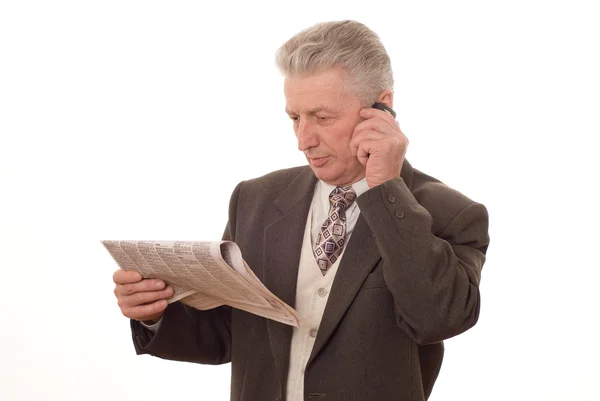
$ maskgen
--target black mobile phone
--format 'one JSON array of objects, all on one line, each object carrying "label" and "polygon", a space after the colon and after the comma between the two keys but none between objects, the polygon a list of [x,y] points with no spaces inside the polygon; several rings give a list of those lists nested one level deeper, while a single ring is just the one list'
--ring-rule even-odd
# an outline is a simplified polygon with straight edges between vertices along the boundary
[{"label": "black mobile phone", "polygon": [[393,109],[382,103],[378,102],[375,102],[372,107],[377,109],[385,111],[392,115],[395,119],[396,117],[396,113]]}]

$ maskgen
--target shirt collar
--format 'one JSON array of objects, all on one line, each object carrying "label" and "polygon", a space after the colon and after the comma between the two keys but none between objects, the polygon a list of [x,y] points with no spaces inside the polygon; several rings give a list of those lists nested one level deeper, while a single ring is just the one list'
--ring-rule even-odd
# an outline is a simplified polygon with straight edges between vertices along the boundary
[{"label": "shirt collar", "polygon": [[[331,192],[338,186],[329,184],[319,180],[317,184],[317,188],[318,196],[321,201],[323,208],[326,212],[329,211],[330,205],[329,196]],[[365,177],[361,180],[351,185],[356,193],[357,197],[366,192],[369,188]],[[356,206],[356,201],[349,207],[352,209]]]}]

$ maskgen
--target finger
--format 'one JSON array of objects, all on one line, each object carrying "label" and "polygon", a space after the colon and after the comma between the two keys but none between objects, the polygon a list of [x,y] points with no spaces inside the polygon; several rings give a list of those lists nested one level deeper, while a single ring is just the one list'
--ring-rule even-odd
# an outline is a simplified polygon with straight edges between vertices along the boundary
[{"label": "finger", "polygon": [[364,120],[357,124],[354,130],[354,134],[363,130],[371,130],[380,132],[387,135],[397,135],[398,133],[402,134],[402,133],[398,124],[394,119],[392,122],[379,118],[372,118],[370,119]]},{"label": "finger", "polygon": [[365,108],[360,110],[360,116],[365,119],[369,119],[380,118],[388,122],[392,126],[396,125],[398,124],[396,120],[392,115],[385,111],[373,108]]},{"label": "finger", "polygon": [[169,299],[173,295],[173,291],[172,287],[168,287],[161,291],[142,292],[138,292],[134,294],[127,296],[123,295],[123,296],[118,297],[118,303],[120,308],[125,309],[137,306],[154,302],[158,300],[165,299]]},{"label": "finger", "polygon": [[116,285],[114,292],[117,297],[124,295],[125,296],[140,292],[156,291],[164,289],[166,285],[164,281],[159,279],[145,279],[135,283]]},{"label": "finger", "polygon": [[159,300],[152,303],[128,308],[122,310],[123,315],[131,319],[138,320],[147,320],[148,317],[162,313],[166,308],[168,306],[168,302],[165,300]]},{"label": "finger", "polygon": [[389,144],[382,149],[392,149],[398,146],[404,146],[405,149],[408,144],[408,138],[398,129],[384,133],[378,130],[365,128],[365,126],[357,127],[351,139],[351,147],[356,148],[361,141],[366,140],[380,140],[385,141]]},{"label": "finger", "polygon": [[371,151],[375,145],[376,140],[365,140],[361,142],[360,143],[359,145],[356,149],[356,156],[361,164],[365,167],[369,159],[371,152]]},{"label": "finger", "polygon": [[381,133],[377,131],[369,130],[363,130],[355,135],[350,142],[350,146],[352,150],[352,154],[356,156],[357,155],[357,151],[360,145],[365,141],[374,141],[384,139],[386,138],[386,135]]},{"label": "finger", "polygon": [[142,276],[139,272],[133,271],[129,271],[121,269],[116,271],[113,275],[113,280],[115,284],[126,284],[138,282],[142,280]]},{"label": "finger", "polygon": [[385,139],[389,137],[390,136],[386,134],[376,130],[370,129],[365,129],[357,132],[353,138],[351,138],[351,143],[354,143],[362,141],[360,140],[371,139]]},{"label": "finger", "polygon": [[360,143],[357,148],[357,157],[368,157],[372,152],[376,144],[376,140],[365,140],[361,142]]}]

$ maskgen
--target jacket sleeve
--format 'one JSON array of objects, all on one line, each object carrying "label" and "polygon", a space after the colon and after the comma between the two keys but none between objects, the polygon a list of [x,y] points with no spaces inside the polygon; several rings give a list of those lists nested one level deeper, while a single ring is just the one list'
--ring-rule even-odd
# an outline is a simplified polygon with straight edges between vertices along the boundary
[{"label": "jacket sleeve", "polygon": [[[132,338],[137,354],[149,354],[166,359],[207,364],[223,364],[231,361],[231,307],[226,305],[205,311],[198,310],[178,302],[174,302],[168,306],[163,316],[158,330],[154,333],[135,320],[131,320]],[[223,235],[223,240],[235,240],[235,233],[237,201],[242,182],[235,189],[231,197],[229,208],[229,220]]]},{"label": "jacket sleeve", "polygon": [[[371,229],[382,257],[384,279],[393,296],[396,308],[397,324],[415,341],[420,344],[435,343],[464,332],[477,322],[480,308],[479,282],[489,240],[487,209],[482,205],[471,201],[455,192],[451,192],[432,203],[437,210],[428,210],[419,203],[401,178],[397,178],[370,189],[357,199],[361,212]],[[432,215],[437,216],[444,226],[436,229]]]}]

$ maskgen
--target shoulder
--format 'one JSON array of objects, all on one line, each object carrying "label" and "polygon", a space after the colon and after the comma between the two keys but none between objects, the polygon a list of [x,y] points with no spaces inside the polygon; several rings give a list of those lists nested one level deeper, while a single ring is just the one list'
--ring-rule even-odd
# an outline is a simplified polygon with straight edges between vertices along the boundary
[{"label": "shoulder", "polygon": [[310,166],[299,166],[296,167],[278,170],[269,173],[262,176],[251,179],[245,181],[245,185],[263,187],[268,186],[284,186],[292,181],[301,174],[307,172],[305,171],[310,170]]},{"label": "shoulder", "polygon": [[246,180],[238,185],[241,194],[246,198],[250,198],[256,201],[274,199],[293,185],[304,184],[316,180],[309,166],[299,166],[296,167],[278,170],[269,173],[262,176]]},{"label": "shoulder", "polygon": [[475,214],[483,218],[487,218],[487,210],[483,205],[473,200],[466,195],[455,189],[450,187],[438,179],[416,169],[413,169],[412,185],[411,192],[418,203],[426,209],[432,215],[434,225],[433,232],[440,232],[445,228],[458,216],[469,210],[468,214]]},{"label": "shoulder", "polygon": [[438,179],[427,174],[417,169],[413,169],[413,179],[411,191],[420,204],[435,203],[447,203],[463,208],[474,202],[469,197],[455,189],[450,187]]}]

